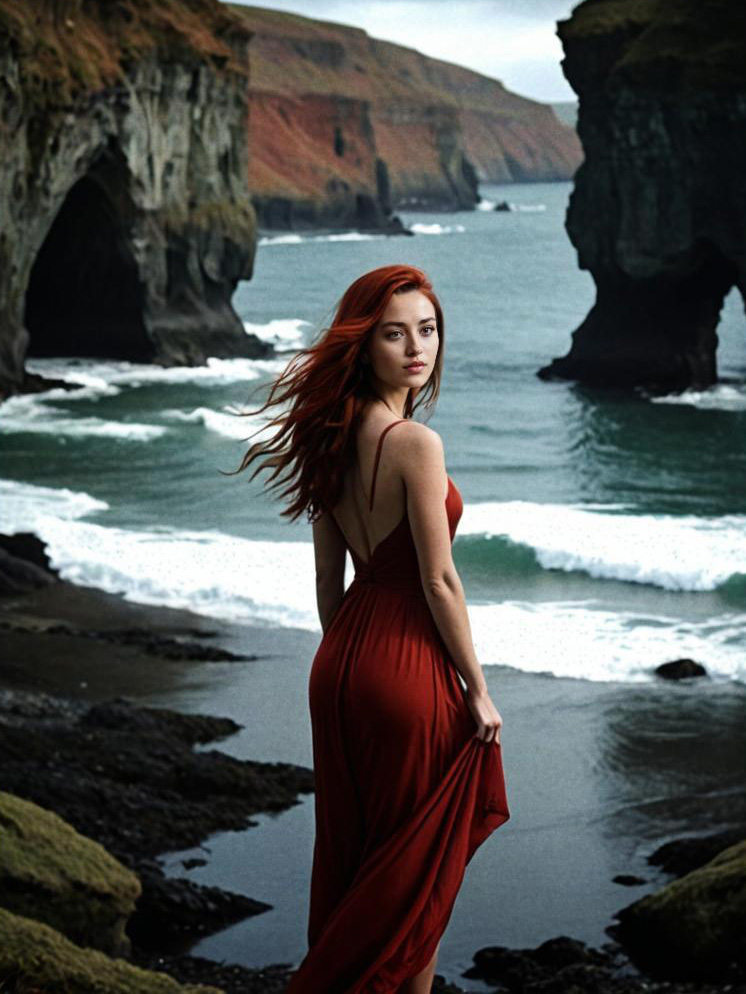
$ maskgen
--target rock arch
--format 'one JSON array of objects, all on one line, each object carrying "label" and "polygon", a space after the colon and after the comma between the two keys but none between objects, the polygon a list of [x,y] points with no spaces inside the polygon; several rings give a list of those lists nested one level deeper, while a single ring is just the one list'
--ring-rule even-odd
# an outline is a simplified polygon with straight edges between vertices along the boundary
[{"label": "rock arch", "polygon": [[86,173],[72,185],[52,222],[33,263],[26,292],[24,322],[30,336],[28,352],[29,356],[90,356],[148,361],[154,358],[154,343],[147,333],[143,316],[145,297],[133,251],[132,236],[135,208],[130,192],[131,176],[122,152],[114,142],[96,159]]}]

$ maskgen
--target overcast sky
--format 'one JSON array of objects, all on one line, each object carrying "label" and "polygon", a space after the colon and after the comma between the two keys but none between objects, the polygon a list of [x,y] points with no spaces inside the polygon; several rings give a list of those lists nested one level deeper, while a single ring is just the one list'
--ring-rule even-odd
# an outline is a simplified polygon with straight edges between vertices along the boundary
[{"label": "overcast sky", "polygon": [[362,27],[372,36],[412,47],[428,55],[466,66],[500,80],[512,91],[546,102],[577,99],[561,71],[562,47],[555,33],[557,20],[567,18],[578,0],[371,0],[266,0],[252,5],[296,12],[304,15]]}]

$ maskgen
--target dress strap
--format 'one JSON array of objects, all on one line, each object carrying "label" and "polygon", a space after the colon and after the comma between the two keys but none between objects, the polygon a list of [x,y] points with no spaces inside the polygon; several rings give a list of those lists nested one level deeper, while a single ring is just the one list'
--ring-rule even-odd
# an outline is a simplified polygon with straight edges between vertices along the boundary
[{"label": "dress strap", "polygon": [[391,427],[409,419],[399,419],[401,420],[392,422],[384,428],[379,437],[375,459],[373,473],[369,503],[369,510],[372,510],[375,492],[375,488],[377,473],[383,441],[386,434]]}]

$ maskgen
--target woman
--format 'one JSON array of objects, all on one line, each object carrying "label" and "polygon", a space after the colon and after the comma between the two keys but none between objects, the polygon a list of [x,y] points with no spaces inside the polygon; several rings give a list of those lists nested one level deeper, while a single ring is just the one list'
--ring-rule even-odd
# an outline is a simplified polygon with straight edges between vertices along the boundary
[{"label": "woman", "polygon": [[[440,436],[411,416],[420,404],[431,408],[438,396],[444,350],[443,310],[422,270],[393,264],[362,275],[345,292],[331,325],[316,344],[301,351],[272,386],[266,405],[285,404],[272,440],[251,445],[237,472],[259,455],[268,456],[257,469],[274,466],[275,488],[296,478],[282,493],[295,497],[283,514],[296,517],[305,509],[313,526],[317,601],[323,636],[310,671],[309,696],[314,753],[316,826],[308,928],[309,951],[287,987],[288,994],[424,994],[431,990],[439,944],[470,857],[485,838],[509,817],[501,759],[500,716],[491,699],[474,650],[462,586],[452,560],[451,544],[463,507],[459,491],[447,475]],[[344,590],[346,552],[355,566],[355,580]]]}]

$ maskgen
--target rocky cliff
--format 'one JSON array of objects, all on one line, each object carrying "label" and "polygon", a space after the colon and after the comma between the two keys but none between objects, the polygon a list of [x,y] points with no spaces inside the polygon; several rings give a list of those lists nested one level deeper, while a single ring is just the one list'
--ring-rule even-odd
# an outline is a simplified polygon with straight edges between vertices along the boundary
[{"label": "rocky cliff", "polygon": [[566,377],[600,385],[641,385],[658,390],[705,387],[716,381],[717,322],[725,295],[734,285],[746,292],[746,6],[725,0],[697,4],[686,0],[585,0],[557,27],[565,50],[564,72],[579,97],[578,129],[585,155],[570,201],[566,225],[581,267],[590,271],[597,286],[597,302],[573,336],[571,351],[538,372],[541,377]]},{"label": "rocky cliff", "polygon": [[255,246],[255,217],[248,190],[248,29],[217,0],[36,0],[0,0],[0,287],[0,397],[43,385],[23,370],[25,355],[97,355],[168,364],[203,362],[207,356],[264,355],[268,348],[245,332],[229,301],[238,280],[251,276]]},{"label": "rocky cliff", "polygon": [[320,224],[372,227],[384,225],[392,209],[412,206],[433,209],[471,208],[477,202],[477,180],[500,182],[569,179],[582,159],[575,131],[559,121],[549,106],[510,93],[498,81],[398,45],[374,39],[360,29],[286,13],[231,4],[251,33],[250,184],[261,223],[268,227],[291,227]]}]

